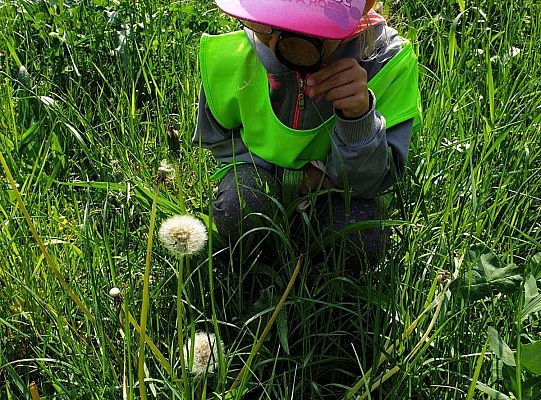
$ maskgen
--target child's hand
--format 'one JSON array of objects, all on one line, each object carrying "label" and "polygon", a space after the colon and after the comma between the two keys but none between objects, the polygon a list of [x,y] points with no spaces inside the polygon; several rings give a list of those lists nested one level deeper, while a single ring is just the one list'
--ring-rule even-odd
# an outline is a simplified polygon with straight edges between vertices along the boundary
[{"label": "child's hand", "polygon": [[332,102],[335,109],[340,110],[345,118],[352,119],[359,118],[368,112],[369,108],[369,97],[367,83],[367,73],[354,58],[346,58],[337,60],[330,64],[325,66],[317,72],[308,76],[307,82],[310,97],[315,98],[323,94],[327,101]]}]

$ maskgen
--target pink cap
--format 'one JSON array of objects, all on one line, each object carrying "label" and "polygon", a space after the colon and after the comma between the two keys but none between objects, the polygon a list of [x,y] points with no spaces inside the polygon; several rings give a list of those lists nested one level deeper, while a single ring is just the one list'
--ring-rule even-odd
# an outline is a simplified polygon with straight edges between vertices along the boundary
[{"label": "pink cap", "polygon": [[218,7],[228,14],[236,18],[271,26],[279,29],[327,39],[345,39],[351,36],[357,28],[365,7],[366,0],[215,0]]}]

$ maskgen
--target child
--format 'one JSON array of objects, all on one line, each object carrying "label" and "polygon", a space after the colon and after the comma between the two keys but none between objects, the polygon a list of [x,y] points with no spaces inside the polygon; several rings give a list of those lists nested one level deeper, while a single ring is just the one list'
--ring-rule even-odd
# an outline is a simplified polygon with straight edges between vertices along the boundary
[{"label": "child", "polygon": [[[260,223],[244,216],[250,213],[264,213],[270,201],[263,188],[270,188],[286,203],[310,192],[331,188],[340,189],[329,192],[331,213],[318,205],[318,223],[325,230],[339,230],[355,222],[381,219],[377,196],[392,184],[392,177],[403,172],[412,131],[418,128],[420,119],[417,83],[417,63],[410,44],[385,24],[385,20],[371,9],[376,0],[214,0],[224,12],[238,19],[244,26],[244,31],[214,36],[204,35],[201,40],[200,61],[202,79],[197,126],[193,141],[211,150],[216,160],[225,165],[217,175],[221,179],[213,206],[214,221],[220,234],[234,241],[243,233]],[[378,258],[383,243],[380,230],[369,229],[356,236],[349,236],[373,264]]]}]

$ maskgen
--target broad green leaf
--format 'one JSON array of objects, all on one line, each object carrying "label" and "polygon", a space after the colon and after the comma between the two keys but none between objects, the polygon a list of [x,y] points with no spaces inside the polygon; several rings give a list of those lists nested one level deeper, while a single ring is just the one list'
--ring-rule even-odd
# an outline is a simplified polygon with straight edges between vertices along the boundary
[{"label": "broad green leaf", "polygon": [[530,261],[530,265],[531,271],[535,279],[541,279],[541,252],[536,254],[532,257]]},{"label": "broad green leaf", "polygon": [[451,290],[457,295],[461,297],[468,297],[474,300],[480,299],[491,294],[494,290],[506,294],[514,293],[520,286],[522,279],[520,268],[513,264],[502,266],[497,256],[491,252],[481,254],[472,250],[465,264],[468,269],[464,274],[456,279],[451,286]]},{"label": "broad green leaf", "polygon": [[521,347],[521,364],[528,370],[533,373],[537,375],[541,375],[541,340],[522,346]]},{"label": "broad green leaf", "polygon": [[477,383],[477,389],[482,392],[488,395],[491,399],[500,400],[510,400],[510,397],[482,383],[478,382]]},{"label": "broad green leaf", "polygon": [[532,300],[523,306],[521,317],[523,321],[528,318],[530,314],[541,311],[541,294],[537,296]]},{"label": "broad green leaf", "polygon": [[512,366],[516,366],[515,358],[514,357],[513,352],[510,348],[500,337],[497,331],[492,327],[488,327],[488,340],[489,346],[493,353],[503,362],[507,365]]},{"label": "broad green leaf", "polygon": [[535,279],[532,275],[529,275],[525,283],[525,302],[526,304],[533,300],[535,298],[536,298],[539,292],[537,287],[537,283]]}]

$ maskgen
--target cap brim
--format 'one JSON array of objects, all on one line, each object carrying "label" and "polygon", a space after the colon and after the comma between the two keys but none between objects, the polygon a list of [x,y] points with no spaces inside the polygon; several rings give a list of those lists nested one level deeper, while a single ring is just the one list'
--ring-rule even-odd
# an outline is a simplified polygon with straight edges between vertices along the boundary
[{"label": "cap brim", "polygon": [[365,5],[365,0],[215,0],[219,8],[233,17],[271,26],[280,29],[327,39],[345,39],[349,37],[355,32],[363,13]]}]

